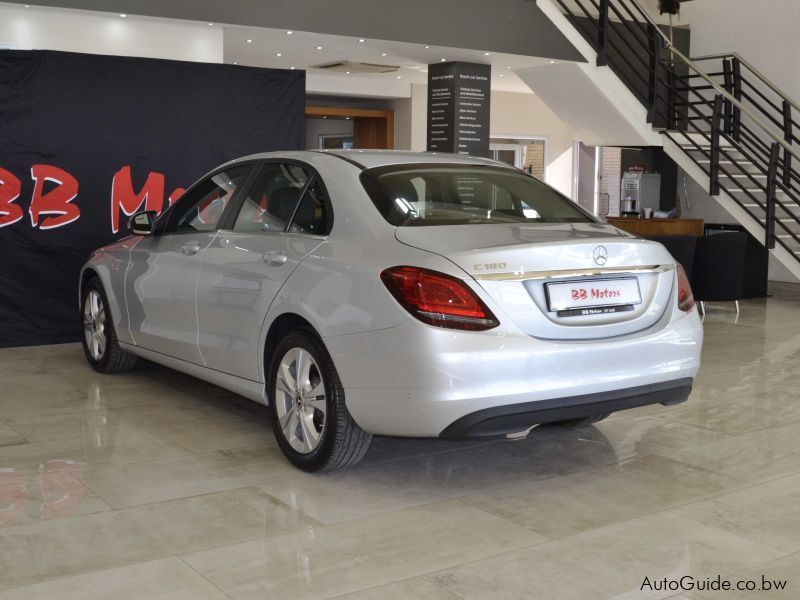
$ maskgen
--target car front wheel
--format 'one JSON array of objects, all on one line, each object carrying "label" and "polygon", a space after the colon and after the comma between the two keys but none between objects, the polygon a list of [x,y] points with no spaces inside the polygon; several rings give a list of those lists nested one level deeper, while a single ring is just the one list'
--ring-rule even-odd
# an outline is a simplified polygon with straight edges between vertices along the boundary
[{"label": "car front wheel", "polygon": [[333,363],[322,342],[310,332],[297,331],[289,334],[278,344],[269,366],[267,384],[274,433],[284,455],[298,468],[308,471],[330,471],[356,464],[364,457],[372,437],[357,425],[346,408],[344,391]]},{"label": "car front wheel", "polygon": [[85,355],[91,366],[97,371],[103,373],[117,373],[127,371],[133,368],[137,361],[137,357],[121,349],[118,343],[105,292],[99,278],[95,277],[87,282],[83,289],[82,304],[82,314],[84,334],[82,340]]}]

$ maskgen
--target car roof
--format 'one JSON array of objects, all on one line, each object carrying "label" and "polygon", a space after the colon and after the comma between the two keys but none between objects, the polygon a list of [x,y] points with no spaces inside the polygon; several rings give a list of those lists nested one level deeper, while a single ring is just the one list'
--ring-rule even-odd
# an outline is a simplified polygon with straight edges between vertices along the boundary
[{"label": "car roof", "polygon": [[417,152],[397,150],[318,150],[275,152],[262,153],[240,158],[233,161],[285,158],[299,159],[308,158],[325,154],[337,157],[363,169],[392,165],[413,164],[425,163],[430,164],[454,164],[499,166],[510,168],[509,164],[486,158],[464,155],[435,152]]}]

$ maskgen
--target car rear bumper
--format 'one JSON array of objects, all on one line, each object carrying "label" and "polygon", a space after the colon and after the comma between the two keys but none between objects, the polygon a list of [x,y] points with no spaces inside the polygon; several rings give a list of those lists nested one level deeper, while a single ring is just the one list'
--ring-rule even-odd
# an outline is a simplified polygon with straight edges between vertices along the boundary
[{"label": "car rear bumper", "polygon": [[685,378],[678,380],[605,392],[501,406],[492,407],[471,413],[460,418],[445,428],[439,436],[446,439],[471,439],[501,436],[526,430],[534,425],[581,418],[653,404],[672,405],[686,402],[692,390],[692,378]]},{"label": "car rear bumper", "polygon": [[[536,339],[510,326],[484,332],[457,331],[427,326],[410,317],[401,325],[384,330],[324,338],[345,390],[347,407],[356,422],[367,432],[379,435],[429,437],[452,436],[453,428],[461,419],[477,414],[500,415],[503,410],[541,413],[530,423],[524,421],[518,432],[537,422],[576,418],[586,410],[593,414],[673,400],[657,394],[662,385],[681,388],[676,397],[684,394],[699,369],[703,335],[702,325],[696,311],[665,316],[665,324],[633,335],[586,341]],[[487,423],[470,434],[494,428],[497,424]],[[587,406],[577,409],[580,397],[586,399]],[[608,401],[604,409],[596,404]],[[636,388],[642,388],[644,393],[633,392]],[[552,410],[559,407],[565,409],[558,413]]]}]

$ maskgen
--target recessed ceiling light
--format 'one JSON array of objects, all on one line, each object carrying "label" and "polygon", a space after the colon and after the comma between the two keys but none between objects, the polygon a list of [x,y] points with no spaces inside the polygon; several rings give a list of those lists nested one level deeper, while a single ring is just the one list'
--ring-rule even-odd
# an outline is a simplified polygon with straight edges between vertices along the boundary
[{"label": "recessed ceiling light", "polygon": [[251,39],[247,39],[246,42],[247,43],[249,44],[253,42],[253,40]]},{"label": "recessed ceiling light", "polygon": [[426,49],[430,49],[430,47],[431,46],[427,45],[423,47]]},{"label": "recessed ceiling light", "polygon": [[214,25],[214,23],[209,22],[208,25],[210,27]]},{"label": "recessed ceiling light", "polygon": [[323,119],[327,119],[327,116],[323,115],[322,119],[323,117]]},{"label": "recessed ceiling light", "polygon": [[321,46],[316,46],[316,50],[320,51],[321,50],[324,48]]},{"label": "recessed ceiling light", "polygon": [[344,118],[347,120],[349,120],[352,118],[348,116]]},{"label": "recessed ceiling light", "polygon": [[295,70],[295,67],[293,66],[290,67],[291,70]]},{"label": "recessed ceiling light", "polygon": [[276,55],[277,57],[281,57],[284,55],[280,52],[277,52]]},{"label": "recessed ceiling light", "polygon": [[382,56],[387,56],[387,53],[386,52],[382,52],[381,55]]},{"label": "recessed ceiling light", "polygon": [[500,75],[499,73],[499,77],[504,77],[504,74],[501,73]]},{"label": "recessed ceiling light", "polygon": [[441,58],[440,61],[442,62],[446,62],[446,59],[445,58]]},{"label": "recessed ceiling light", "polygon": [[360,43],[364,43],[365,41],[365,39],[363,38],[359,38],[358,41]]},{"label": "recessed ceiling light", "polygon": [[484,56],[489,56],[492,54],[489,52],[484,52],[484,54],[483,52]]},{"label": "recessed ceiling light", "polygon": [[508,69],[512,69],[512,68],[511,66],[507,66],[504,68]]},{"label": "recessed ceiling light", "polygon": [[126,18],[127,16],[127,14],[123,13],[121,14],[120,15],[121,18]]},{"label": "recessed ceiling light", "polygon": [[293,33],[293,31],[289,30],[287,32],[286,30],[286,35],[292,35]]},{"label": "recessed ceiling light", "polygon": [[350,74],[350,71],[347,71],[344,73],[349,74]]},{"label": "recessed ceiling light", "polygon": [[239,63],[235,61],[231,64],[236,65],[240,64]]},{"label": "recessed ceiling light", "polygon": [[399,75],[395,77],[398,79],[402,79],[402,76]]},{"label": "recessed ceiling light", "polygon": [[550,64],[554,64],[557,62],[554,60],[550,60]]}]

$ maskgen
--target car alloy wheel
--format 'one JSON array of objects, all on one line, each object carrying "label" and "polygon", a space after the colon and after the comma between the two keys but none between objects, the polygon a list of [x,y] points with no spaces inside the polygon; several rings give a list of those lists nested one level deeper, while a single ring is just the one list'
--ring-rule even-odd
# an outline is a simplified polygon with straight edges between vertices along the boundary
[{"label": "car alloy wheel", "polygon": [[86,346],[93,360],[100,363],[105,354],[107,344],[106,333],[106,313],[103,301],[98,291],[93,289],[86,296],[84,303],[83,317],[84,331]]},{"label": "car alloy wheel", "polygon": [[327,417],[327,402],[324,382],[321,371],[313,355],[306,349],[299,347],[293,347],[286,352],[279,363],[276,377],[274,394],[276,411],[280,430],[284,438],[294,450],[302,454],[309,454],[319,446]]}]

